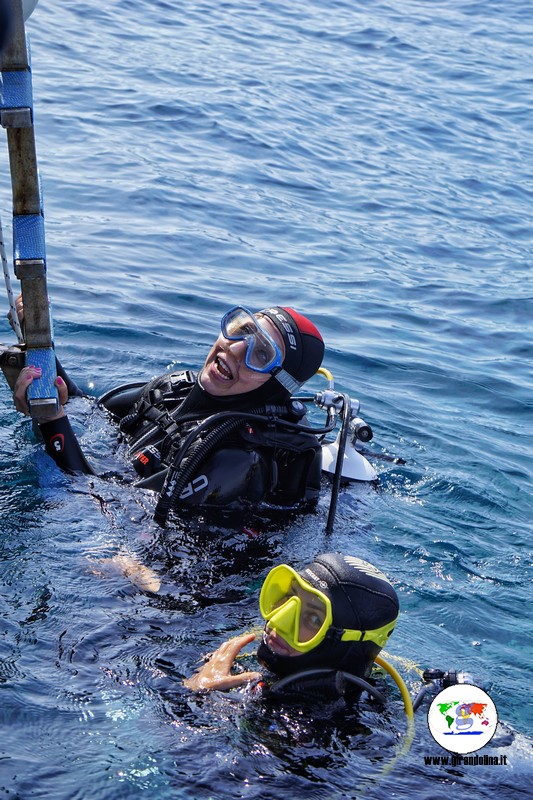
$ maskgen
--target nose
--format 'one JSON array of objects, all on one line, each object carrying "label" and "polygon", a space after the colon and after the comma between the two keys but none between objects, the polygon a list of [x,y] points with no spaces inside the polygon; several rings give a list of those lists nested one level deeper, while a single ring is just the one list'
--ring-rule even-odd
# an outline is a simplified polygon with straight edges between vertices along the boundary
[{"label": "nose", "polygon": [[244,357],[247,349],[247,344],[245,340],[240,340],[231,342],[228,349],[230,350],[233,356],[236,360],[240,362],[244,361]]}]

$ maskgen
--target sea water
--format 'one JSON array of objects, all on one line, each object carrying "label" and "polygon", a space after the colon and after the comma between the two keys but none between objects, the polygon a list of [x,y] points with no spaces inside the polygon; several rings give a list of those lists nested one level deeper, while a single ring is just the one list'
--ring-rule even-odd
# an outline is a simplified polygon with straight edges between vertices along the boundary
[{"label": "sea water", "polygon": [[[524,0],[339,1],[183,0],[179,3],[114,0],[104,4],[41,0],[26,26],[31,39],[37,151],[44,190],[48,276],[58,356],[89,397],[119,384],[201,364],[225,310],[238,303],[256,309],[272,304],[291,305],[315,320],[327,343],[325,363],[338,389],[361,401],[361,413],[375,430],[370,456],[379,474],[378,488],[356,484],[342,491],[332,534],[325,534],[329,497],[326,485],[316,514],[268,527],[254,540],[241,527],[209,524],[194,532],[176,522],[163,535],[152,520],[154,499],[110,478],[66,477],[55,468],[15,409],[5,381],[1,386],[0,691],[0,797],[108,800],[120,798],[416,798],[527,797],[532,773],[531,665],[532,399],[532,199],[531,8]],[[507,765],[427,765],[426,757],[447,755],[431,738],[422,706],[410,752],[395,760],[406,728],[400,696],[391,685],[386,712],[370,704],[334,717],[323,709],[269,709],[222,694],[197,698],[180,683],[223,639],[245,630],[261,630],[256,593],[270,565],[284,561],[299,566],[328,549],[353,554],[374,563],[390,577],[401,599],[401,615],[387,651],[414,694],[420,686],[419,668],[467,669],[493,698],[502,724],[481,754],[506,755]],[[88,457],[101,473],[121,468],[116,433],[90,400],[75,400],[68,411]],[[144,591],[105,561],[119,553],[135,557],[162,578],[161,592]],[[0,200],[6,238],[9,243],[11,201],[7,151],[4,147]],[[309,383],[309,392],[326,388],[319,376]],[[1,341],[15,341],[4,319]]]}]

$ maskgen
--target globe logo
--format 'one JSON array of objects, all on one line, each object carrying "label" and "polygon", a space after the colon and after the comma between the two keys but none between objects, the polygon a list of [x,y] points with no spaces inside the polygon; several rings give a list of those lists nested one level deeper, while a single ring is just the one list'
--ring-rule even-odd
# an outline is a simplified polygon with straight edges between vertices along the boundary
[{"label": "globe logo", "polygon": [[489,695],[479,687],[466,684],[457,684],[443,689],[433,700],[428,712],[428,727],[435,741],[445,749],[453,753],[464,754],[479,750],[491,740],[495,732],[498,720],[496,707]]}]

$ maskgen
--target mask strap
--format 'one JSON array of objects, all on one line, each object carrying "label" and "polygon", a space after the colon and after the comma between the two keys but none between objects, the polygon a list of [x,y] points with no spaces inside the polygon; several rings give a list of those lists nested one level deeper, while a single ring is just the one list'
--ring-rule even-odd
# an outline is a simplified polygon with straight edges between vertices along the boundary
[{"label": "mask strap", "polygon": [[287,372],[283,368],[279,367],[274,369],[271,373],[278,381],[291,395],[295,393],[300,389],[302,384],[297,381]]},{"label": "mask strap", "polygon": [[342,634],[341,641],[362,641],[371,642],[380,647],[384,647],[396,624],[396,619],[395,619],[376,629],[362,631],[345,629]]}]

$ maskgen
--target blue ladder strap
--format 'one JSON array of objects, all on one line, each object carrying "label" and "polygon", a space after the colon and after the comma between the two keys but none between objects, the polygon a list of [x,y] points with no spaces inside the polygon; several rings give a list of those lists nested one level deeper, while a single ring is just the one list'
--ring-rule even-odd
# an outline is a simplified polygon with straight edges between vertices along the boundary
[{"label": "blue ladder strap", "polygon": [[33,98],[31,73],[29,69],[26,70],[2,70],[2,86],[0,94],[0,108],[5,109],[12,109],[29,108],[31,112],[33,105]]},{"label": "blue ladder strap", "polygon": [[13,255],[15,263],[15,272],[17,275],[17,261],[34,260],[39,259],[46,262],[45,243],[45,237],[44,218],[42,214],[22,214],[13,216],[13,247],[14,251]]},{"label": "blue ladder strap", "polygon": [[57,375],[55,354],[53,348],[31,348],[26,351],[25,358],[26,367],[31,365],[42,368],[41,378],[34,380],[27,390],[27,396],[30,412],[42,417],[51,416],[58,412],[59,406],[58,392],[55,382]]}]

